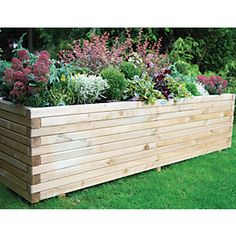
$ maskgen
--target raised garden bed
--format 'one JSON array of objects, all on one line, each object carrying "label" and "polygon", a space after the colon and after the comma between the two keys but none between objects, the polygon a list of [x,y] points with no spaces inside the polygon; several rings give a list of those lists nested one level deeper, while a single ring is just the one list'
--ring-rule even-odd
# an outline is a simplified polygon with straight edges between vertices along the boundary
[{"label": "raised garden bed", "polygon": [[0,181],[14,191],[32,203],[55,196],[152,169],[230,147],[231,143],[234,102],[235,95],[228,94],[205,96],[181,99],[176,102],[172,100],[167,102],[159,99],[155,105],[146,105],[141,102],[123,102],[41,108],[34,108],[19,106],[6,101],[0,100]]}]

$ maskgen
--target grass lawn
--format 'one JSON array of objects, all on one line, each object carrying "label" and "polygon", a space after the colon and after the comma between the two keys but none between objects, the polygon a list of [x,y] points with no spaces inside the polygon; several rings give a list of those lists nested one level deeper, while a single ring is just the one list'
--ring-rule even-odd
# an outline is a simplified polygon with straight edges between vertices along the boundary
[{"label": "grass lawn", "polygon": [[206,155],[190,160],[164,167],[159,174],[154,170],[128,177],[118,180],[68,194],[66,198],[55,197],[33,205],[27,203],[27,202],[7,188],[0,184],[0,209],[10,209],[72,209],[76,208],[81,209],[172,209],[228,209],[232,208],[236,209],[236,126],[235,124],[233,138],[233,148]]}]

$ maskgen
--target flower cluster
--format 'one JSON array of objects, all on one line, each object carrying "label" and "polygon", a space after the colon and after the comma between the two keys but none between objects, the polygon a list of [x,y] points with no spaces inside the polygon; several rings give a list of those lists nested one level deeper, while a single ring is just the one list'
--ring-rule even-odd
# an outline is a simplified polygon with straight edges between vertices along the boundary
[{"label": "flower cluster", "polygon": [[62,62],[66,63],[77,62],[79,67],[88,67],[94,74],[98,74],[102,69],[111,65],[116,65],[122,62],[124,56],[127,50],[131,45],[130,39],[127,39],[125,43],[120,43],[118,36],[115,41],[115,42],[111,48],[108,47],[109,33],[105,33],[102,35],[93,35],[91,40],[78,40],[74,41],[72,45],[70,45],[71,49],[69,50],[62,50],[59,54],[59,58]]},{"label": "flower cluster", "polygon": [[50,68],[50,55],[46,51],[42,51],[37,58],[36,62],[31,62],[29,53],[25,50],[19,50],[17,53],[17,57],[13,58],[11,62],[11,68],[6,68],[4,72],[3,79],[4,84],[7,90],[5,88],[5,97],[8,99],[25,104],[26,104],[30,97],[34,96],[38,93],[44,89],[48,82],[48,76]]},{"label": "flower cluster", "polygon": [[225,80],[220,76],[213,76],[213,75],[209,77],[202,75],[201,75],[197,77],[198,81],[199,82],[204,85],[204,86],[209,93],[210,94],[222,94],[225,90],[228,84],[227,80]]},{"label": "flower cluster", "polygon": [[[150,45],[147,39],[142,43],[141,40],[142,30],[140,30],[139,37],[138,41],[136,46],[131,37],[128,30],[127,33],[127,38],[123,43],[117,36],[114,43],[109,47],[110,43],[109,34],[105,33],[102,35],[95,35],[89,40],[80,40],[74,41],[69,50],[62,50],[59,54],[59,58],[62,62],[67,63],[77,62],[80,67],[88,67],[92,73],[98,74],[101,70],[110,66],[119,66],[123,62],[128,60],[128,61],[136,63],[137,61],[137,66],[141,67],[148,75],[152,77],[157,75],[163,67],[168,67],[169,64],[167,54],[160,54],[161,43],[161,39],[156,43]],[[133,51],[136,47],[136,52]]]}]

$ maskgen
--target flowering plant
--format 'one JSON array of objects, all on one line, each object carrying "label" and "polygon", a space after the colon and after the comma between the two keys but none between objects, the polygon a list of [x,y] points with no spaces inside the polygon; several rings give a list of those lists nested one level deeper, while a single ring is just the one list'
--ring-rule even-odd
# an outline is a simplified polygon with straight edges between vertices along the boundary
[{"label": "flowering plant", "polygon": [[213,95],[214,94],[222,94],[226,89],[228,84],[227,80],[225,80],[220,76],[213,76],[213,75],[209,77],[202,75],[198,76],[197,75],[198,82],[199,82],[204,85],[204,86],[209,93],[209,94]]},{"label": "flowering plant", "polygon": [[107,67],[110,65],[117,65],[122,62],[128,48],[131,48],[132,44],[130,39],[127,39],[124,43],[120,43],[118,37],[117,37],[113,46],[109,48],[108,45],[109,33],[105,33],[102,35],[93,35],[91,40],[81,40],[81,39],[74,41],[72,45],[70,45],[70,50],[62,50],[59,54],[59,58],[62,62],[67,63],[77,62],[79,67],[86,67],[90,69],[92,73],[98,74],[102,69]]},{"label": "flowering plant", "polygon": [[[108,32],[101,35],[93,35],[91,40],[77,40],[72,43],[69,50],[62,50],[59,54],[59,60],[66,64],[76,62],[79,67],[88,67],[91,71],[91,73],[98,74],[101,70],[110,66],[117,66],[121,65],[124,61],[128,61],[133,63],[140,68],[150,76],[153,77],[157,75],[163,67],[167,67],[169,63],[167,54],[160,53],[161,43],[161,38],[158,42],[151,45],[147,39],[143,42],[141,42],[142,30],[140,30],[137,45],[133,41],[128,30],[127,31],[127,39],[123,42],[116,36],[115,42],[111,45]],[[136,51],[133,50],[136,48]]]},{"label": "flowering plant", "polygon": [[40,52],[36,60],[32,62],[30,58],[29,52],[23,49],[18,51],[17,52],[17,57],[14,57],[11,62],[11,68],[6,68],[3,73],[2,83],[1,86],[3,88],[0,89],[2,94],[6,99],[11,100],[15,102],[27,105],[36,106],[40,106],[44,105],[43,95],[47,90],[48,77],[50,65],[50,55],[45,51]]}]

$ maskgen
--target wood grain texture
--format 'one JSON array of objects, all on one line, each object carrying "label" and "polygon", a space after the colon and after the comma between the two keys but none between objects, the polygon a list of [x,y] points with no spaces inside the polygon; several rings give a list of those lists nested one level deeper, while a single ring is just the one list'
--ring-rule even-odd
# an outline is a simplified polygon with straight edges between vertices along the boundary
[{"label": "wood grain texture", "polygon": [[32,203],[55,196],[127,176],[156,168],[158,171],[163,166],[182,161],[212,152],[221,150],[231,146],[235,95],[229,94],[224,94],[180,99],[176,101],[169,101],[159,100],[153,105],[146,105],[141,102],[119,102],[44,108],[34,108],[15,105],[0,99],[0,181],[27,200]]}]

